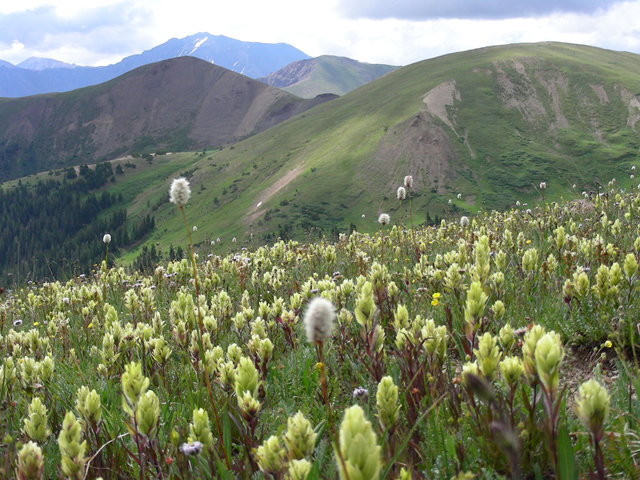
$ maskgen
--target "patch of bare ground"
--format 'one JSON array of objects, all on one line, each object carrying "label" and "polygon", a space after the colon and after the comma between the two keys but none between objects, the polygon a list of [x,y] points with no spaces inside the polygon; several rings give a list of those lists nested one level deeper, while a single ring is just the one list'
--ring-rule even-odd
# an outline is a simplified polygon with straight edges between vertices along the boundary
[{"label": "patch of bare ground", "polygon": [[451,80],[442,83],[427,93],[423,99],[426,106],[426,110],[431,114],[438,117],[454,131],[458,135],[454,126],[456,123],[455,116],[449,114],[447,107],[453,107],[455,101],[461,101],[460,92],[456,89],[455,80]]},{"label": "patch of bare ground", "polygon": [[[528,123],[535,124],[539,118],[547,118],[547,113],[538,96],[537,92],[533,83],[527,74],[525,67],[525,63],[530,66],[536,65],[535,59],[523,59],[519,61],[498,61],[492,62],[496,71],[496,78],[499,89],[498,97],[506,107],[516,109]],[[517,72],[511,75],[506,71],[512,68]]]},{"label": "patch of bare ground", "polygon": [[562,365],[560,369],[560,377],[559,384],[560,388],[566,387],[566,399],[567,407],[571,408],[575,402],[579,387],[584,382],[595,377],[595,371],[599,362],[601,366],[601,380],[610,392],[613,384],[618,377],[618,371],[616,367],[616,353],[614,349],[609,349],[603,348],[599,345],[591,345],[589,346],[569,347],[565,349],[565,357]]},{"label": "patch of bare ground", "polygon": [[380,141],[374,154],[361,163],[354,180],[369,190],[379,185],[380,178],[389,192],[394,192],[406,175],[412,175],[414,180],[414,189],[437,188],[439,193],[445,194],[444,185],[456,180],[457,175],[452,166],[457,157],[448,136],[441,126],[435,123],[431,114],[424,110],[417,114],[390,128]]},{"label": "patch of bare ground", "polygon": [[253,205],[241,220],[243,224],[251,224],[261,216],[267,209],[262,205],[279,191],[300,175],[304,169],[304,165],[300,165],[288,172],[269,187],[262,191],[261,195],[256,199]]},{"label": "patch of bare ground", "polygon": [[558,90],[561,89],[565,94],[567,90],[567,79],[565,75],[557,69],[551,70],[539,70],[534,73],[536,79],[544,86],[547,91],[547,93],[551,98],[551,106],[556,116],[556,120],[555,124],[552,124],[552,128],[568,128],[569,124],[562,111],[560,99]]},{"label": "patch of bare ground", "polygon": [[640,101],[638,95],[634,95],[632,92],[621,85],[617,85],[615,89],[620,91],[622,101],[626,104],[628,108],[628,112],[627,125],[635,130],[635,125],[640,119]]},{"label": "patch of bare ground", "polygon": [[601,105],[605,106],[609,104],[609,100],[606,92],[603,86],[594,84],[589,84],[590,86],[596,94],[601,104]]}]

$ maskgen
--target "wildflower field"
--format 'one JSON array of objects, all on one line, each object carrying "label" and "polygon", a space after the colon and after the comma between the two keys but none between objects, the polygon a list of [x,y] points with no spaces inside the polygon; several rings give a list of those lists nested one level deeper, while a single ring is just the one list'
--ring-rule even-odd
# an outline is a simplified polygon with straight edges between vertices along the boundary
[{"label": "wildflower field", "polygon": [[[410,229],[411,219],[384,218],[376,235],[353,233],[334,243],[284,242],[222,256],[203,250],[186,260],[161,265],[149,276],[104,264],[91,275],[63,282],[23,285],[0,295],[0,432],[0,478],[98,478],[345,479],[640,478],[640,405],[635,391],[640,387],[637,354],[639,312],[640,196],[611,186],[607,189],[565,204],[540,202],[536,208],[487,213],[468,219],[453,218],[436,227]],[[188,238],[188,197],[172,196],[185,217]]]}]

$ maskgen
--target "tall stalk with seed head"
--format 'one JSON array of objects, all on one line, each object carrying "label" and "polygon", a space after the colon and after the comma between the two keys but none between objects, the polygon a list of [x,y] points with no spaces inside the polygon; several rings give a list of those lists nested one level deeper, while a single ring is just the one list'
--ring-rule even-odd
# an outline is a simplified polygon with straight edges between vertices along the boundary
[{"label": "tall stalk with seed head", "polygon": [[[188,180],[181,177],[173,180],[170,189],[170,202],[176,204],[181,211],[183,218],[189,241],[191,261],[192,265],[196,299],[197,305],[197,317],[198,327],[197,332],[199,348],[200,352],[205,352],[203,345],[202,338],[204,331],[203,323],[199,301],[199,287],[192,236],[188,224],[184,207],[190,198],[191,192],[190,186]],[[210,382],[209,375],[204,371],[202,377],[204,377],[218,432],[220,438],[222,438],[222,430]],[[230,463],[226,449],[223,450],[227,467],[229,467]]]}]

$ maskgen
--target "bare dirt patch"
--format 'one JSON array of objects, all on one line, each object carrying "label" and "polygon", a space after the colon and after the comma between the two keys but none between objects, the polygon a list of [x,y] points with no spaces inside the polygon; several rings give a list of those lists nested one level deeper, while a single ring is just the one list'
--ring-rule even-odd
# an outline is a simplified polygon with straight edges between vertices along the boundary
[{"label": "bare dirt patch", "polygon": [[453,107],[455,101],[461,101],[460,92],[456,89],[455,80],[450,80],[439,85],[427,93],[423,99],[426,106],[426,110],[433,115],[438,117],[454,131],[458,135],[454,126],[456,123],[455,116],[450,116],[447,107]]},{"label": "bare dirt patch", "polygon": [[[560,387],[566,386],[566,394],[567,406],[570,408],[574,404],[580,385],[586,381],[595,377],[595,371],[599,362],[601,365],[601,380],[610,392],[614,382],[618,376],[615,359],[617,355],[613,349],[603,349],[598,346],[582,346],[580,347],[570,347],[565,350],[565,358],[560,369]],[[606,355],[602,357],[603,352]]]},{"label": "bare dirt patch", "polygon": [[556,70],[546,71],[535,71],[535,77],[545,88],[548,94],[551,98],[551,105],[553,110],[556,115],[556,122],[553,126],[557,128],[568,128],[569,126],[568,122],[562,111],[558,89],[563,90],[566,94],[567,88],[567,79],[557,68]]},{"label": "bare dirt patch", "polygon": [[439,193],[445,194],[444,185],[456,180],[457,175],[452,166],[457,157],[447,134],[441,126],[435,123],[431,114],[425,110],[394,126],[383,136],[374,155],[363,162],[357,170],[354,183],[362,183],[370,191],[374,181],[378,186],[381,178],[384,186],[392,191],[401,184],[405,175],[412,175],[414,180],[414,189],[436,188]]},{"label": "bare dirt patch", "polygon": [[247,224],[253,223],[256,220],[266,211],[266,207],[263,206],[265,202],[269,200],[274,195],[283,188],[300,175],[304,169],[304,165],[300,165],[287,173],[270,186],[264,190],[262,192],[256,199],[253,206],[252,206],[242,219],[242,223]]},{"label": "bare dirt patch", "polygon": [[635,130],[635,125],[640,119],[640,101],[637,95],[634,95],[631,91],[620,85],[616,88],[619,89],[622,100],[627,105],[629,114],[627,120],[627,125]]},{"label": "bare dirt patch", "polygon": [[[493,63],[496,70],[496,78],[500,90],[498,96],[502,103],[509,108],[515,108],[528,123],[535,124],[540,117],[547,118],[547,113],[538,96],[537,92],[533,83],[527,74],[525,64],[531,66],[536,64],[536,59],[523,58],[519,61],[497,61]],[[516,71],[512,74],[508,73],[512,69]]]},{"label": "bare dirt patch", "polygon": [[606,92],[603,86],[602,85],[598,85],[590,84],[590,86],[596,94],[601,104],[601,105],[605,106],[609,104],[609,100]]}]

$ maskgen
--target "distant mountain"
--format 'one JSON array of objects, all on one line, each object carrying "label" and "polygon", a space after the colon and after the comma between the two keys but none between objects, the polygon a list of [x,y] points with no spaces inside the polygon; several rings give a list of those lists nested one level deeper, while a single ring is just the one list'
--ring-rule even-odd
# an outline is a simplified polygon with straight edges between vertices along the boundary
[{"label": "distant mountain", "polygon": [[12,64],[3,60],[0,60],[0,67],[14,68],[16,67]]},{"label": "distant mountain", "polygon": [[343,95],[397,68],[396,66],[364,63],[344,57],[330,56],[326,55],[315,58],[296,61],[258,80],[273,86],[287,91],[303,98],[312,98],[323,93],[331,93],[339,95]]},{"label": "distant mountain", "polygon": [[287,44],[268,44],[235,40],[224,36],[217,36],[206,33],[200,33],[181,39],[172,39],[141,54],[130,56],[115,64],[103,67],[84,67],[68,68],[68,64],[58,65],[40,61],[41,68],[35,69],[28,65],[39,63],[30,59],[26,61],[27,66],[20,65],[16,67],[6,62],[0,62],[0,97],[16,97],[55,92],[64,92],[105,82],[143,65],[181,56],[192,56],[253,78],[264,76],[285,66],[293,61],[311,58],[301,51]]},{"label": "distant mountain", "polygon": [[56,167],[88,163],[129,153],[142,153],[164,150],[171,151],[228,145],[272,126],[336,96],[327,95],[313,100],[303,99],[196,58],[183,57],[146,65],[103,84],[59,94],[50,94],[14,99],[0,99],[0,181]]},{"label": "distant mountain", "polygon": [[262,77],[297,60],[311,58],[294,47],[285,43],[273,44],[240,41],[220,35],[216,36],[208,33],[199,33],[182,39],[172,39],[139,55],[133,55],[122,60],[117,66],[124,72],[146,64],[176,57],[191,56],[198,58],[252,78]]},{"label": "distant mountain", "polygon": [[70,64],[56,60],[47,58],[31,57],[26,60],[16,65],[16,67],[31,70],[42,70],[54,68],[64,68],[73,69],[79,67],[74,64]]}]

